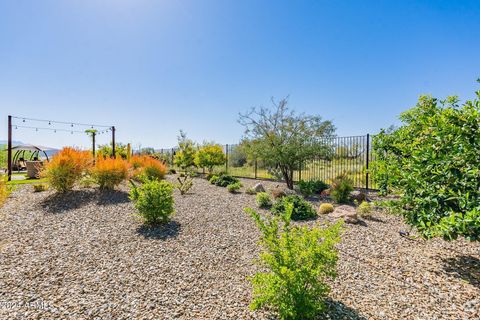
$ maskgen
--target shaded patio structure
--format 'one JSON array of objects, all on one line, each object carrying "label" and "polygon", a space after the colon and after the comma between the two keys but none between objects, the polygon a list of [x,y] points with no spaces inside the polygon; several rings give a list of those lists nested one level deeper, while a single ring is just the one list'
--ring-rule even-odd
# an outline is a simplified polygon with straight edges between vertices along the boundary
[{"label": "shaded patio structure", "polygon": [[27,144],[14,146],[10,149],[14,153],[11,165],[12,171],[21,171],[26,170],[27,174],[29,178],[34,178],[38,177],[39,172],[43,164],[42,157],[47,161],[49,161],[49,153],[51,157],[59,149],[44,146]]}]

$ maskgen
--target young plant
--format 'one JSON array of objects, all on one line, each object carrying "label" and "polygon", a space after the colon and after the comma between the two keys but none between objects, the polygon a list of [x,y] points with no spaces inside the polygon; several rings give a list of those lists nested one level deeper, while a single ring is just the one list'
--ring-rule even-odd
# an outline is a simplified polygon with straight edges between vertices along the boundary
[{"label": "young plant", "polygon": [[251,188],[247,188],[245,191],[246,194],[253,195],[257,194],[257,193],[254,189],[250,187]]},{"label": "young plant", "polygon": [[185,176],[177,178],[178,183],[176,185],[177,189],[180,191],[181,195],[183,195],[187,193],[191,188],[193,185],[193,180],[191,176],[187,175],[185,175]]},{"label": "young plant", "polygon": [[294,220],[303,220],[311,218],[318,216],[317,215],[315,210],[309,202],[297,195],[291,195],[280,198],[273,206],[272,209],[272,213],[277,214],[275,215],[280,215],[286,212],[288,206],[292,206],[292,210],[291,217]]},{"label": "young plant", "polygon": [[272,200],[270,196],[267,192],[261,192],[256,195],[256,202],[258,207],[263,208],[270,208],[272,205]]},{"label": "young plant", "polygon": [[217,182],[219,178],[219,176],[215,175],[214,175],[210,177],[209,182],[214,185],[216,185]]},{"label": "young plant", "polygon": [[136,208],[146,224],[155,224],[168,222],[174,213],[173,185],[168,182],[155,180],[147,180],[139,186],[137,186],[131,181],[132,187],[130,191],[130,198],[134,203],[135,208]]},{"label": "young plant", "polygon": [[345,174],[337,176],[332,182],[331,187],[331,192],[330,194],[333,200],[338,203],[347,203],[350,199],[350,194],[353,190],[353,181]]},{"label": "young plant", "polygon": [[227,185],[227,188],[228,192],[233,193],[237,193],[240,189],[242,186],[242,184],[240,182],[237,182]]},{"label": "young plant", "polygon": [[82,151],[72,148],[66,147],[59,152],[47,163],[42,172],[41,175],[45,177],[52,188],[61,193],[71,190],[75,184],[90,167],[92,163],[93,159],[90,152],[86,151]]},{"label": "young plant", "polygon": [[187,170],[195,166],[195,153],[196,155],[195,145],[193,141],[187,138],[186,133],[180,130],[180,134],[178,137],[178,151],[176,151],[174,158],[174,164],[179,167],[183,170]]},{"label": "young plant", "polygon": [[258,272],[249,279],[253,287],[253,300],[250,306],[253,310],[264,308],[276,311],[281,320],[300,319],[304,320],[317,319],[325,307],[325,301],[330,290],[329,284],[336,276],[336,264],[339,256],[334,245],[340,241],[341,222],[323,228],[316,226],[312,228],[305,226],[298,226],[292,227],[290,224],[293,207],[290,203],[282,213],[274,217],[268,216],[265,220],[257,213],[248,207],[245,211],[252,216],[261,233],[260,244],[263,250],[260,256],[260,267],[266,271]]},{"label": "young plant", "polygon": [[33,184],[33,188],[34,192],[42,192],[47,190],[48,189],[48,185],[46,184]]},{"label": "young plant", "polygon": [[100,189],[112,190],[128,177],[128,163],[124,160],[120,158],[105,158],[107,159],[98,158],[95,165],[91,171],[91,175],[95,182],[99,185]]}]

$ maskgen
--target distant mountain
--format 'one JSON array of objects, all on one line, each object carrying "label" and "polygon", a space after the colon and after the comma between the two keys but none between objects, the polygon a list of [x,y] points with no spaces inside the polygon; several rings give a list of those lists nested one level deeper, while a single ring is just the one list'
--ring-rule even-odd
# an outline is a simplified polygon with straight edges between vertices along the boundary
[{"label": "distant mountain", "polygon": [[[15,145],[24,144],[24,143],[20,141],[12,140],[12,145]],[[9,142],[6,140],[0,140],[0,145],[5,145]]]}]

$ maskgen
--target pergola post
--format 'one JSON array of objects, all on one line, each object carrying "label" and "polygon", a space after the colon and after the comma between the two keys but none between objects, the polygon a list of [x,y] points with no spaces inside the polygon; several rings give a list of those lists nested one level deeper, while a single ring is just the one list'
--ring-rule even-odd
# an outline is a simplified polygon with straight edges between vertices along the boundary
[{"label": "pergola post", "polygon": [[8,117],[8,140],[7,144],[8,152],[7,158],[8,166],[7,171],[8,169],[8,181],[11,181],[12,171],[12,117],[10,114]]},{"label": "pergola post", "polygon": [[115,126],[112,126],[112,155],[114,159],[116,157],[116,153],[115,138]]}]

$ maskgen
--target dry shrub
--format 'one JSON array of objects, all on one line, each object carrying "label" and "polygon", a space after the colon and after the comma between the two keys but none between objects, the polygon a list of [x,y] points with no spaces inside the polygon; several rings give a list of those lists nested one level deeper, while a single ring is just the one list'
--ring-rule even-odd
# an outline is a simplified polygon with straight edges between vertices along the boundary
[{"label": "dry shrub", "polygon": [[58,192],[65,192],[71,190],[77,181],[81,178],[83,173],[89,170],[92,164],[93,157],[89,151],[83,151],[69,147],[65,147],[59,152],[47,163],[42,172],[41,175],[47,178],[49,185]]},{"label": "dry shrub", "polygon": [[7,198],[9,194],[9,192],[6,184],[5,177],[0,175],[0,207],[3,205]]},{"label": "dry shrub", "polygon": [[91,176],[100,187],[102,189],[113,189],[128,177],[128,171],[129,167],[128,163],[124,160],[120,158],[111,158],[103,159],[99,158],[96,162],[95,166],[91,169]]}]

